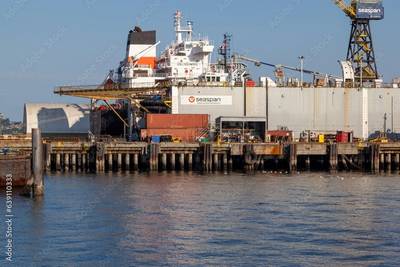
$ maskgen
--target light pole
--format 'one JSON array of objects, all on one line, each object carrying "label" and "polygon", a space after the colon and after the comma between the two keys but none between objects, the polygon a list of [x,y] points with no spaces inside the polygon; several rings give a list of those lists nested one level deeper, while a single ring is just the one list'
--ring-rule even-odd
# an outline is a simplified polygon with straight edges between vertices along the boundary
[{"label": "light pole", "polygon": [[300,63],[301,79],[301,88],[303,88],[304,76],[304,56],[299,56],[298,58],[300,59]]}]

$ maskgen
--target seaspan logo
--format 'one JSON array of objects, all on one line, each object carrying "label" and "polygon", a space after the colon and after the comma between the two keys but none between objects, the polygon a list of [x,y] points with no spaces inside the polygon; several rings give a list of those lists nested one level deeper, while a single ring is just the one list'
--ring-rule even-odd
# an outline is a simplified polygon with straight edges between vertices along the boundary
[{"label": "seaspan logo", "polygon": [[197,103],[202,104],[220,104],[222,101],[223,100],[219,97],[197,97],[196,100]]},{"label": "seaspan logo", "polygon": [[190,103],[194,103],[196,100],[197,99],[193,96],[190,96],[188,99],[188,100]]},{"label": "seaspan logo", "polygon": [[365,13],[372,14],[381,13],[381,9],[375,8],[376,9],[370,8],[361,8],[357,10],[359,11],[357,12],[361,13]]},{"label": "seaspan logo", "polygon": [[181,98],[181,104],[186,105],[232,105],[232,96],[200,96],[186,95],[182,95]]}]

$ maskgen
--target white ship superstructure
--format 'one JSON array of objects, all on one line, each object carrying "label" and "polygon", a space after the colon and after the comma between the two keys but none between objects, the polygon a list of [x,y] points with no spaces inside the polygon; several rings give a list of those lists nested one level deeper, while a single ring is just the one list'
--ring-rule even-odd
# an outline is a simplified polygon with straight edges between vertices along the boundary
[{"label": "white ship superstructure", "polygon": [[176,37],[174,42],[169,45],[161,54],[157,59],[157,47],[160,42],[156,42],[156,31],[142,31],[138,26],[129,32],[125,59],[121,61],[117,73],[117,77],[112,73],[110,76],[114,82],[122,83],[131,88],[156,85],[158,81],[167,79],[177,84],[194,85],[204,85],[217,86],[232,85],[243,80],[245,73],[246,65],[242,63],[238,63],[230,62],[226,65],[220,62],[216,63],[211,63],[211,57],[214,50],[214,45],[205,37],[200,37],[194,38],[193,29],[193,22],[188,21],[184,27],[182,24],[182,13],[178,10],[174,15],[174,28]]}]

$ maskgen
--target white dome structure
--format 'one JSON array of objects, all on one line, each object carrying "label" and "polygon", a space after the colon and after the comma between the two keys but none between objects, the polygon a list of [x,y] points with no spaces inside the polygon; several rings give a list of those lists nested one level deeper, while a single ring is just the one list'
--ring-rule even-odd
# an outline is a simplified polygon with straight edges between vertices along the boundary
[{"label": "white dome structure", "polygon": [[30,134],[32,128],[39,128],[43,134],[66,134],[70,135],[79,134],[87,134],[90,129],[90,105],[69,104],[35,103],[26,103],[24,107],[24,125],[26,134]]}]

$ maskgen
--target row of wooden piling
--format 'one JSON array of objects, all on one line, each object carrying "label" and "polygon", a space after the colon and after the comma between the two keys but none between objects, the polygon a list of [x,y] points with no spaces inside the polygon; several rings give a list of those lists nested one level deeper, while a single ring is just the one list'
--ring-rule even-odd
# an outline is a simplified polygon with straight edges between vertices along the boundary
[{"label": "row of wooden piling", "polygon": [[193,170],[206,172],[219,171],[274,171],[278,170],[288,172],[315,170],[333,171],[350,170],[379,172],[380,171],[395,171],[400,169],[400,144],[341,144],[336,143],[330,144],[300,143],[276,144],[247,144],[221,145],[209,143],[199,144],[146,144],[124,143],[123,145],[98,143],[73,146],[52,146],[47,143],[45,147],[45,166],[47,171],[77,171],[88,172],[123,171],[136,171]]}]

